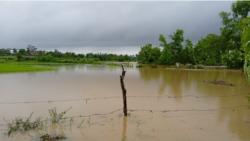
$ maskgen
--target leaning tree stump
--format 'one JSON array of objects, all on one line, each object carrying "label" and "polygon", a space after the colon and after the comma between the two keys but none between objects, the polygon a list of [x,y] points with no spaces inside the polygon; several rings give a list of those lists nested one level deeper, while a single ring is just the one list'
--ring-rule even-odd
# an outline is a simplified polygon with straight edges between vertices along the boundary
[{"label": "leaning tree stump", "polygon": [[124,71],[124,68],[122,64],[122,75],[120,75],[120,82],[123,95],[123,103],[124,107],[123,108],[124,116],[127,116],[127,106],[126,95],[126,91],[125,86],[123,81],[125,76],[126,71]]}]

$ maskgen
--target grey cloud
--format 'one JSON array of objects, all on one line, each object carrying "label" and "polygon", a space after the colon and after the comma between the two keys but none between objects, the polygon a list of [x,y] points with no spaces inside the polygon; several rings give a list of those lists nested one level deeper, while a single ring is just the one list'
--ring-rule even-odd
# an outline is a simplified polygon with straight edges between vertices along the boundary
[{"label": "grey cloud", "polygon": [[219,28],[222,26],[220,17],[218,16],[221,11],[231,12],[231,6],[232,2],[199,2],[195,1],[191,2],[171,2],[167,1],[163,2],[89,2],[80,1],[76,2],[0,2],[0,48],[26,48],[28,44],[34,45],[39,49],[43,50],[66,49],[77,52],[95,51],[99,50],[114,52],[119,52],[120,49],[126,52],[128,46],[131,54],[131,50],[138,51],[140,46],[150,43],[157,46],[159,43],[158,38],[160,34],[164,34],[169,43],[168,36],[178,29],[183,29],[185,39],[190,38],[193,42],[197,42],[200,38],[204,38],[209,33],[220,34]]}]

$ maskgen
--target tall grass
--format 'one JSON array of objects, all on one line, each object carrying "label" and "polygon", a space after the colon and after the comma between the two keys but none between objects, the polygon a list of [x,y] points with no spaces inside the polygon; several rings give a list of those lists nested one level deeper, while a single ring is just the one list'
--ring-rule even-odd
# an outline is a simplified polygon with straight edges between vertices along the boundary
[{"label": "tall grass", "polygon": [[41,67],[30,65],[26,65],[10,64],[0,64],[0,73],[5,73],[20,72],[29,72],[42,71],[46,71],[55,70],[58,68],[48,67]]}]

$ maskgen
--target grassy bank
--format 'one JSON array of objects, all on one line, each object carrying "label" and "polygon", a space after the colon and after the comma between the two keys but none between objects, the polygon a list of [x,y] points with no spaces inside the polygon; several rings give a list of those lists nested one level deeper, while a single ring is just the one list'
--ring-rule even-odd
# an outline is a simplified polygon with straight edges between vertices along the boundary
[{"label": "grassy bank", "polygon": [[22,72],[30,72],[43,71],[47,71],[56,70],[59,68],[51,67],[43,67],[39,66],[27,65],[9,64],[0,64],[0,73],[7,73]]}]

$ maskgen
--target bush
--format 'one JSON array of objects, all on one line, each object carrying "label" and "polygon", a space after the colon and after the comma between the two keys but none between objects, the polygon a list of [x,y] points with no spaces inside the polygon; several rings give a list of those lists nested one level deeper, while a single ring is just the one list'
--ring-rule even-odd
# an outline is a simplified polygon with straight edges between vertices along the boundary
[{"label": "bush", "polygon": [[221,56],[222,62],[224,64],[229,68],[235,69],[242,68],[244,63],[244,54],[242,53],[238,50],[232,50],[231,52]]},{"label": "bush", "polygon": [[99,58],[95,58],[91,61],[100,61],[100,59]]}]

